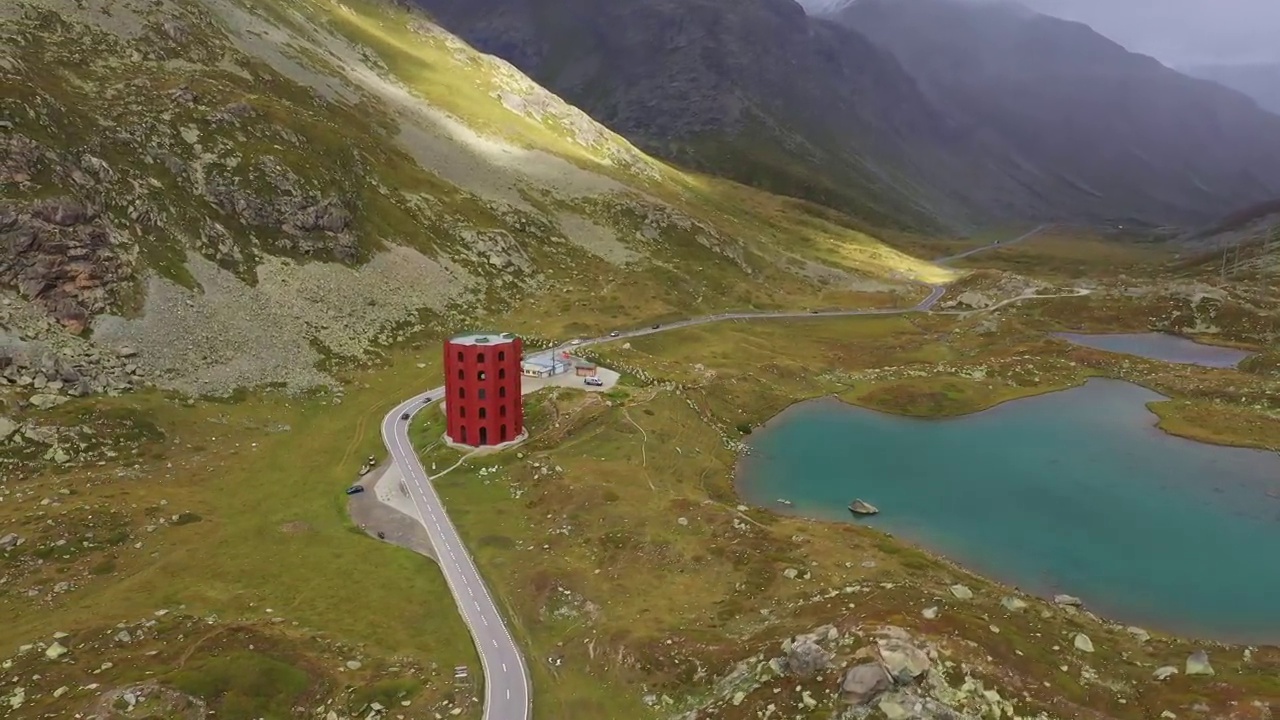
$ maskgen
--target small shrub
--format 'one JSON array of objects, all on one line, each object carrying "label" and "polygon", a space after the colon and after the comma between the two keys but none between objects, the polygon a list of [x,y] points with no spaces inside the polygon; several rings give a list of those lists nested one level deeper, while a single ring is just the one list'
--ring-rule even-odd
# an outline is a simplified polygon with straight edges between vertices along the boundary
[{"label": "small shrub", "polygon": [[743,435],[747,435],[751,434],[753,430],[752,426],[748,423],[739,423],[735,428]]}]

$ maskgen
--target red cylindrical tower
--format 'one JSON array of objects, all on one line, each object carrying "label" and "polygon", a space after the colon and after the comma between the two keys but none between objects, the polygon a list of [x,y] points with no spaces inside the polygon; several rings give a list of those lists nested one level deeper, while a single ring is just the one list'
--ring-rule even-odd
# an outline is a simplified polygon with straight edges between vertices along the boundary
[{"label": "red cylindrical tower", "polygon": [[523,433],[523,411],[521,393],[522,341],[511,333],[474,333],[452,337],[444,346],[446,432],[448,439],[459,444],[479,447],[499,444],[515,440]]}]

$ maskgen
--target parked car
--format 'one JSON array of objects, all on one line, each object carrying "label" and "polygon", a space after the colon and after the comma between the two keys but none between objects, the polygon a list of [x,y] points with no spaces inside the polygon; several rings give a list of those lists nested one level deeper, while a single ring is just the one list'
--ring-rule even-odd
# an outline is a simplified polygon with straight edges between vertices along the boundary
[{"label": "parked car", "polygon": [[353,495],[358,494],[364,492],[365,488],[361,485],[358,484],[348,487],[345,492],[348,495]]},{"label": "parked car", "polygon": [[598,377],[585,377],[584,380],[584,384],[588,386],[600,387],[604,385],[603,380]]},{"label": "parked car", "polygon": [[655,329],[655,330],[660,328],[660,324],[654,324],[651,329]]},{"label": "parked car", "polygon": [[574,339],[570,341],[571,346],[572,345],[576,345],[574,346],[581,344],[582,340],[580,339]]},{"label": "parked car", "polygon": [[610,332],[610,337],[617,337],[620,335],[619,331],[615,331]]}]

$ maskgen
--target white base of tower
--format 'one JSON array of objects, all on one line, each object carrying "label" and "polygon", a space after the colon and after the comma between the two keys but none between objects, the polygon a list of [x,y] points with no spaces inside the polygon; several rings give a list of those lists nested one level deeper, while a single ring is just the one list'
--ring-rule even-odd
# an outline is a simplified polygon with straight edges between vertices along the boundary
[{"label": "white base of tower", "polygon": [[500,444],[479,446],[461,443],[454,440],[446,434],[442,435],[443,442],[449,447],[459,450],[468,451],[472,454],[483,454],[493,452],[498,452],[509,449],[525,442],[529,436],[528,430],[526,427],[516,438]]}]

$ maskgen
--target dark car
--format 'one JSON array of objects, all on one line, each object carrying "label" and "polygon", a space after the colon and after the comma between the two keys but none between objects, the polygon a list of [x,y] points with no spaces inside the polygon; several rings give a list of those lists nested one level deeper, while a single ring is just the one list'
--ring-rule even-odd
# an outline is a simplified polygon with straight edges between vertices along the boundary
[{"label": "dark car", "polygon": [[365,491],[365,488],[361,485],[357,484],[349,487],[345,490],[345,494],[349,495],[353,495],[361,493]]},{"label": "dark car", "polygon": [[411,416],[412,415],[408,412],[404,412],[401,416],[401,420],[409,420]]},{"label": "dark car", "polygon": [[655,329],[655,330],[660,328],[660,324],[654,324],[651,329]]}]

